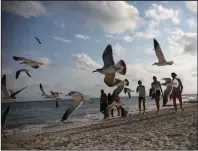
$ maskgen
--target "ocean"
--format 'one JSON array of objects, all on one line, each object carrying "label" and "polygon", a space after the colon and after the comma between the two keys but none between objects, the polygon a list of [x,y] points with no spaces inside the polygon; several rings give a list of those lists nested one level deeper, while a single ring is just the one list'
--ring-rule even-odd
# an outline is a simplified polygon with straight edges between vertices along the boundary
[{"label": "ocean", "polygon": [[[31,135],[47,132],[55,131],[59,130],[72,128],[99,122],[103,121],[103,115],[100,110],[99,98],[91,98],[91,101],[84,101],[82,105],[77,109],[72,114],[67,121],[61,122],[60,121],[62,117],[66,110],[73,100],[60,100],[59,104],[59,108],[56,109],[55,100],[37,101],[15,102],[15,103],[2,103],[1,108],[1,112],[3,113],[9,104],[10,104],[10,110],[8,115],[4,132],[7,135],[20,137],[18,136],[24,136],[24,132],[26,136]],[[121,97],[121,102],[124,103],[124,107],[132,114],[138,111],[138,96],[132,96],[131,100],[127,97]],[[147,111],[155,107],[155,101],[147,97],[146,102],[146,107]],[[196,100],[198,95],[194,94],[192,95],[183,95],[183,101]],[[162,106],[162,98],[159,105]],[[169,101],[168,104],[172,104],[172,101]]]}]

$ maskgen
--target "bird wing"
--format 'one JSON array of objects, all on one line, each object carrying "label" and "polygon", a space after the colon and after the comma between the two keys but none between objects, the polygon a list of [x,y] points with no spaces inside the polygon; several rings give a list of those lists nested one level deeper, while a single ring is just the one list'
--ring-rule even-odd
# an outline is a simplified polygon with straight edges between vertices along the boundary
[{"label": "bird wing", "polygon": [[57,94],[52,91],[50,91],[51,95],[53,95],[53,96]]},{"label": "bird wing", "polygon": [[27,63],[28,64],[34,64],[43,65],[43,63],[39,62],[29,59],[23,57],[19,57],[15,56],[12,58],[16,61],[23,61]]},{"label": "bird wing", "polygon": [[107,86],[112,87],[115,85],[115,73],[111,73],[113,74],[105,74],[104,81],[104,82]]},{"label": "bird wing", "polygon": [[25,61],[25,58],[21,57],[13,56],[13,59],[16,61]]},{"label": "bird wing", "polygon": [[168,87],[164,90],[163,101],[163,105],[166,105],[168,101],[168,98],[170,97],[168,97],[170,94],[172,90],[172,86],[166,86]]},{"label": "bird wing", "polygon": [[117,96],[118,95],[119,95],[124,88],[124,85],[120,86],[119,86],[113,91],[112,98],[113,102]]},{"label": "bird wing", "polygon": [[164,78],[161,80],[165,80],[165,83],[171,82],[172,81],[171,78]]},{"label": "bird wing", "polygon": [[71,96],[75,94],[80,94],[80,92],[75,91],[71,91],[65,96]]},{"label": "bird wing", "polygon": [[130,99],[131,97],[130,91],[131,92],[133,91],[129,88],[124,88],[125,95],[127,92]]},{"label": "bird wing", "polygon": [[10,95],[10,93],[7,88],[6,81],[6,74],[4,74],[1,80],[1,85],[4,98],[5,97],[9,97]]},{"label": "bird wing", "polygon": [[107,46],[104,51],[102,56],[104,64],[104,67],[114,66],[115,64],[113,57],[112,46],[111,45],[107,45]]},{"label": "bird wing", "polygon": [[81,106],[81,105],[83,102],[81,97],[76,97],[74,101],[73,101],[71,105],[70,103],[69,109],[68,107],[61,120],[62,121],[67,120],[75,110],[76,109]]},{"label": "bird wing", "polygon": [[39,39],[36,37],[35,37],[38,43],[41,44],[40,39]]},{"label": "bird wing", "polygon": [[3,129],[5,128],[5,124],[8,113],[10,109],[10,107],[9,105],[3,113],[1,119],[1,125]]},{"label": "bird wing", "polygon": [[27,70],[24,70],[27,75],[31,78],[31,76]]},{"label": "bird wing", "polygon": [[42,93],[41,97],[42,96],[46,96],[46,92],[45,94],[42,84],[40,82],[40,89]]},{"label": "bird wing", "polygon": [[20,74],[23,70],[22,68],[20,71],[19,69],[16,73],[16,78],[17,80]]},{"label": "bird wing", "polygon": [[11,94],[10,97],[13,98],[20,92],[26,88],[27,88],[27,86]]},{"label": "bird wing", "polygon": [[154,39],[154,45],[155,53],[157,57],[159,62],[161,62],[165,61],[165,58],[160,46],[156,39]]},{"label": "bird wing", "polygon": [[8,90],[10,94],[14,93],[14,90],[8,89]]}]

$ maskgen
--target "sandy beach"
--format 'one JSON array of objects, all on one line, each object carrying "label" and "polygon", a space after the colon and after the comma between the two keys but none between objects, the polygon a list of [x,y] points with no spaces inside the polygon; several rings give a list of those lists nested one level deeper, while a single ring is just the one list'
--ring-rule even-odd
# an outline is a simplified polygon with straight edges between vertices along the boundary
[{"label": "sandy beach", "polygon": [[173,107],[162,108],[158,115],[155,114],[155,110],[147,112],[146,115],[130,115],[124,118],[111,119],[105,120],[98,124],[93,124],[88,126],[84,126],[80,128],[75,128],[67,130],[55,132],[45,133],[19,140],[11,140],[2,138],[2,144],[1,149],[5,150],[8,149],[40,149],[44,150],[57,149],[65,150],[74,149],[130,149],[135,150],[139,149],[143,150],[152,149],[173,150],[177,149],[188,150],[188,149],[193,150],[198,149],[197,140],[197,103],[193,103],[189,104],[184,104],[184,111],[181,111],[178,105],[178,111],[176,114]]}]

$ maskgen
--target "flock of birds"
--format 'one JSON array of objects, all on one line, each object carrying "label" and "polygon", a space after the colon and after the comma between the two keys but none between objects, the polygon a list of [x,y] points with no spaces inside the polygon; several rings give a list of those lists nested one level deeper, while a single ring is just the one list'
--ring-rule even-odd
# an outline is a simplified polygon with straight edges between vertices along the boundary
[{"label": "flock of birds", "polygon": [[[127,69],[126,65],[124,61],[125,60],[120,60],[115,64],[113,57],[112,45],[107,45],[103,53],[102,57],[104,64],[104,65],[101,69],[97,69],[92,73],[96,72],[100,72],[98,73],[104,74],[104,83],[109,87],[116,87],[113,92],[112,96],[112,100],[116,100],[114,99],[122,92],[123,88],[126,95],[126,92],[131,99],[131,95],[130,93],[134,91],[129,88],[125,86],[129,86],[129,82],[127,79],[121,80],[114,77],[116,77],[116,73],[118,73],[122,75],[126,75]],[[71,91],[65,96],[71,96],[74,100],[69,106],[65,112],[62,117],[61,122],[67,120],[71,115],[74,111],[76,109],[81,106],[84,100],[90,100],[89,95],[86,95],[80,92],[75,91]],[[6,74],[4,74],[1,81],[2,89],[3,99],[9,99],[13,101],[14,103],[16,100],[16,95],[22,91],[27,88],[27,86],[17,91],[12,90],[7,88],[6,79]],[[166,61],[166,60],[161,49],[159,44],[156,39],[152,39],[154,40],[154,47],[155,53],[158,59],[158,62],[157,62],[152,65],[163,66],[167,65],[171,65],[175,62],[171,61]],[[42,84],[40,83],[41,96],[45,98],[52,98],[56,100],[56,108],[60,107],[59,106],[59,100],[62,100],[61,99],[60,95],[64,95],[63,93],[59,92],[50,91],[51,94],[47,94],[44,90]],[[19,64],[25,64],[35,69],[39,68],[40,66],[44,65],[44,63],[21,57],[14,56],[13,59],[16,61],[21,61],[23,62]],[[171,92],[170,88],[172,88],[173,84],[170,78],[164,78],[165,82],[165,83],[161,84],[167,87],[167,89],[163,92],[167,92],[163,95],[169,95],[167,94]],[[5,128],[5,124],[6,118],[10,109],[10,105],[8,105],[8,106],[2,115],[2,119],[1,124],[3,129]],[[21,72],[25,72],[31,79],[31,75],[29,74],[29,70],[25,69],[21,69],[16,72],[16,78],[17,80]],[[35,38],[39,44],[41,44],[41,40],[36,37]]]}]

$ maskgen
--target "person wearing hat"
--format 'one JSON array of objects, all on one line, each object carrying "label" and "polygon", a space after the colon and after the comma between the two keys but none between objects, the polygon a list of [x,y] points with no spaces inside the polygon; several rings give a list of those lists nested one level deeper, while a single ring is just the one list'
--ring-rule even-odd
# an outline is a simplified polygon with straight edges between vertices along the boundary
[{"label": "person wearing hat", "polygon": [[171,96],[173,100],[173,103],[176,113],[177,111],[176,98],[178,98],[180,105],[181,110],[183,111],[182,104],[182,97],[181,95],[183,90],[183,86],[181,80],[179,78],[175,78],[177,77],[177,74],[173,72],[172,74],[171,72],[171,77],[173,78],[172,80],[175,84],[173,85],[172,92]]},{"label": "person wearing hat", "polygon": [[160,98],[161,92],[163,97],[163,93],[160,82],[158,80],[157,82],[157,77],[155,76],[153,76],[153,82],[151,83],[152,93],[152,98],[154,98],[156,103],[157,111],[157,115],[158,113],[160,108],[160,104],[159,101],[160,103]]},{"label": "person wearing hat", "polygon": [[100,103],[100,110],[103,115],[105,111],[108,104],[107,100],[108,102],[107,97],[106,92],[105,94],[103,89],[101,90]]},{"label": "person wearing hat", "polygon": [[141,114],[141,100],[143,103],[143,116],[145,113],[145,100],[146,94],[145,87],[146,86],[142,85],[142,83],[139,79],[138,84],[139,85],[136,89],[137,94],[139,91],[139,99],[138,97],[139,105],[139,114]]}]

